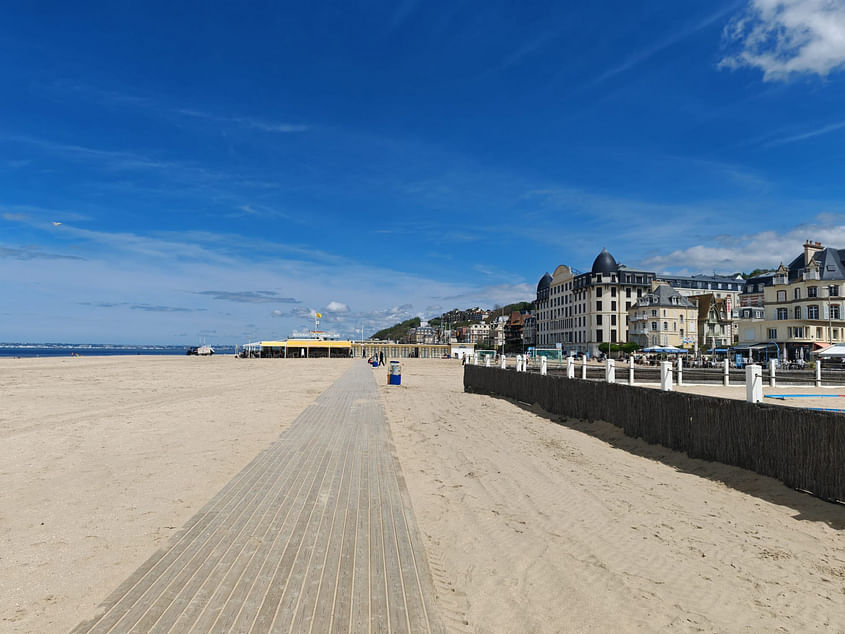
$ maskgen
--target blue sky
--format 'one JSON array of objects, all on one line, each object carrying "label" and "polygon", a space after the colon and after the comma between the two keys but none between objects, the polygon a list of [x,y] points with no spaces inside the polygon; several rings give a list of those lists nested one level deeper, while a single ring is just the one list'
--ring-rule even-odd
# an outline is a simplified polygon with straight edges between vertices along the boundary
[{"label": "blue sky", "polygon": [[532,298],[539,277],[562,262],[585,270],[605,245],[623,263],[659,271],[733,273],[793,259],[806,238],[845,248],[845,0],[537,3],[404,1],[378,3],[185,2],[23,3],[5,7],[0,28],[0,259],[0,341],[152,343],[240,343],[252,338],[285,337],[321,311],[325,328],[353,337],[416,315],[429,318],[453,307],[487,306]]}]

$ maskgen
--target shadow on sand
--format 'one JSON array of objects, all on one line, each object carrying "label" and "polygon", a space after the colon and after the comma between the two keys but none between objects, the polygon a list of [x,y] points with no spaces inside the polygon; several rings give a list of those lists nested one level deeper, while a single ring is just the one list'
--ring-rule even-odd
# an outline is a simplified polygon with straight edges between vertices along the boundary
[{"label": "shadow on sand", "polygon": [[725,485],[734,489],[795,511],[794,519],[821,522],[837,530],[845,530],[845,505],[841,502],[828,502],[804,492],[789,488],[776,479],[734,466],[689,457],[685,454],[656,444],[650,444],[640,438],[633,438],[625,435],[622,429],[604,421],[590,421],[568,418],[550,413],[536,405],[532,405],[509,398],[494,396],[509,401],[524,410],[576,431],[587,434],[621,450],[648,459],[658,461],[679,471],[696,475]]}]

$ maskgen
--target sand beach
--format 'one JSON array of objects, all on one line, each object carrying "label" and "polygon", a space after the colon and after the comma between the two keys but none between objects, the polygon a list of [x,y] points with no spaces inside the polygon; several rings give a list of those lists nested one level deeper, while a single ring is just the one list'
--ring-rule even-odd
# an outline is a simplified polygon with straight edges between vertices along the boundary
[{"label": "sand beach", "polygon": [[[845,624],[845,508],[791,490],[776,481],[736,468],[700,461],[632,439],[609,424],[554,419],[524,404],[463,392],[461,364],[447,360],[405,360],[401,386],[386,386],[384,367],[375,371],[392,439],[422,539],[437,594],[437,607],[448,632],[716,631],[843,631]],[[100,602],[157,549],[344,372],[362,360],[241,360],[230,357],[83,357],[74,359],[0,359],[0,631],[62,632],[91,617]]]}]

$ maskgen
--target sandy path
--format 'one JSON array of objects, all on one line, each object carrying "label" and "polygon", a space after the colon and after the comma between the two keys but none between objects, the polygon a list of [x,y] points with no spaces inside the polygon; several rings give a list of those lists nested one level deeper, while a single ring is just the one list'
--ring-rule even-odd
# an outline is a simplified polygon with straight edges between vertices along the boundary
[{"label": "sandy path", "polygon": [[740,469],[686,458],[681,454],[625,437],[618,429],[605,423],[555,422],[508,401],[463,392],[460,366],[450,361],[413,361],[405,363],[401,387],[382,387],[388,418],[436,579],[444,616],[453,631],[506,632],[607,631],[845,631],[845,509],[787,489],[778,482]]},{"label": "sandy path", "polygon": [[230,357],[141,357],[21,359],[0,359],[0,632],[64,632],[94,614],[96,606],[267,445],[309,404],[349,367],[348,360],[241,360]]}]

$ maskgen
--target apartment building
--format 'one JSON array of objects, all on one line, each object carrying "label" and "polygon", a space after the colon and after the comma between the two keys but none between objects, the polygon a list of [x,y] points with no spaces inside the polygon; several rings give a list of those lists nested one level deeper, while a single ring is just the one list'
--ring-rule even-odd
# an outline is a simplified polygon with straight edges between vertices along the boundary
[{"label": "apartment building", "polygon": [[695,349],[698,317],[698,309],[695,304],[664,281],[655,280],[652,284],[649,292],[640,297],[628,311],[629,331],[629,340],[634,342],[645,348],[656,346],[671,346],[691,350]]},{"label": "apartment building", "polygon": [[628,311],[644,294],[648,293],[655,278],[655,273],[630,269],[620,263],[604,248],[595,259],[590,272],[582,273],[567,265],[559,265],[551,276],[547,272],[538,284],[536,305],[537,315],[537,346],[542,347],[553,347],[560,343],[562,350],[596,355],[599,351],[599,344],[604,342],[621,343],[628,341],[629,317]]},{"label": "apartment building", "polygon": [[781,356],[793,360],[800,358],[809,359],[811,351],[845,341],[845,322],[843,318],[843,292],[845,288],[845,250],[825,248],[818,242],[807,241],[803,246],[803,252],[786,266],[782,264],[775,273],[770,286],[764,286],[764,319],[741,319],[740,344],[756,344],[776,343]]}]

